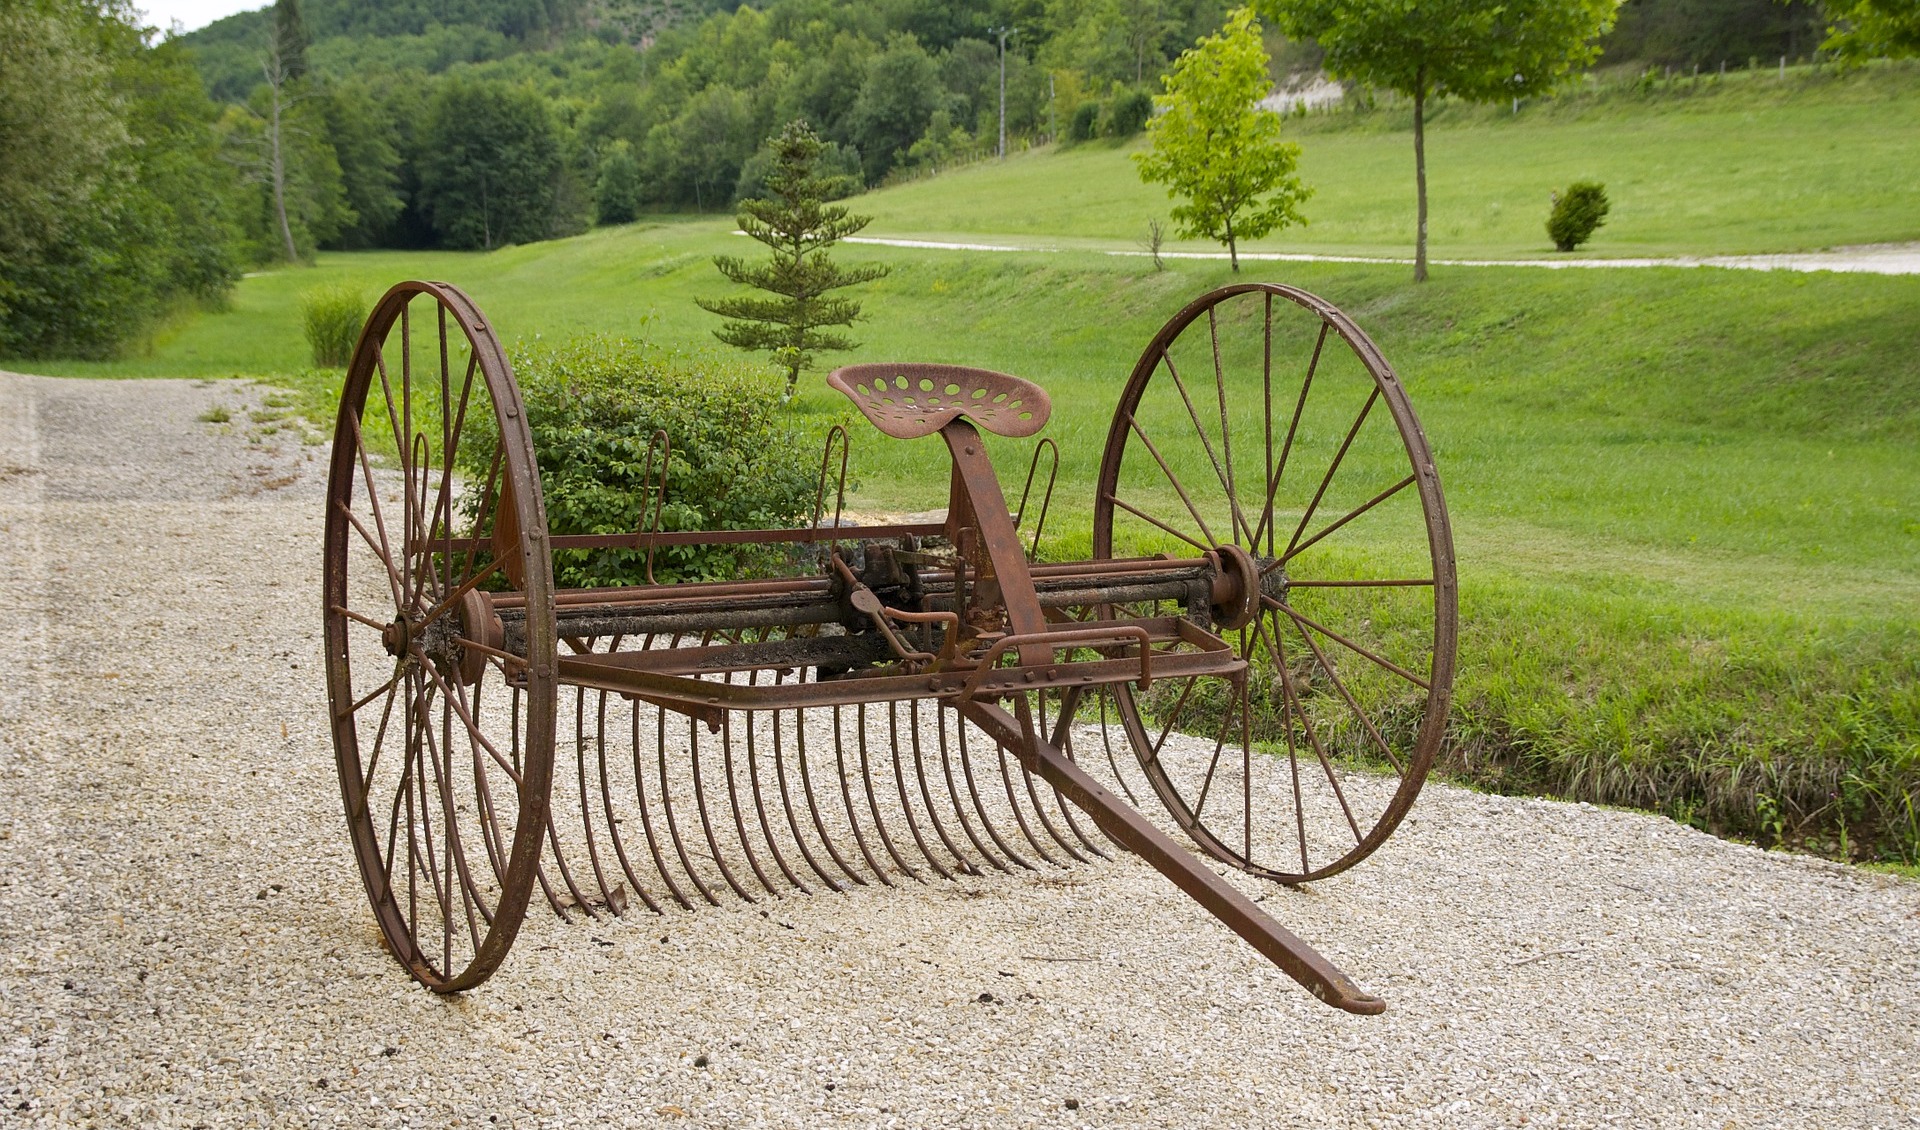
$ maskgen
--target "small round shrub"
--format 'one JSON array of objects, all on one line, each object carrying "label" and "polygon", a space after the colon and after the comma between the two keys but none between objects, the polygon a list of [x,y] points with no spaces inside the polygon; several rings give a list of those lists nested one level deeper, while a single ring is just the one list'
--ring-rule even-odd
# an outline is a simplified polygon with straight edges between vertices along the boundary
[{"label": "small round shrub", "polygon": [[1101,124],[1102,133],[1107,137],[1122,138],[1129,137],[1143,130],[1152,115],[1153,107],[1152,96],[1143,90],[1126,90],[1115,95],[1106,105]]},{"label": "small round shrub", "polygon": [[304,332],[314,367],[328,369],[344,368],[349,362],[368,310],[360,291],[347,285],[328,285],[302,293],[301,308]]},{"label": "small round shrub", "polygon": [[[671,443],[665,499],[658,528],[666,531],[791,528],[811,520],[816,494],[821,437],[793,426],[791,414],[779,408],[782,380],[766,370],[728,358],[687,354],[625,339],[592,337],[565,345],[516,351],[513,360],[538,461],[550,532],[556,535],[632,532],[650,524],[654,484],[647,477],[648,455],[655,431],[666,430]],[[729,579],[774,574],[791,561],[791,547],[783,545],[662,546],[654,552],[653,575],[656,582]],[[554,553],[555,580],[564,587],[583,587],[647,583],[646,554],[629,550],[563,550]],[[492,461],[494,444],[483,438],[463,444],[459,459],[467,474],[483,478]]]},{"label": "small round shrub", "polygon": [[1073,141],[1088,141],[1097,136],[1102,113],[1102,104],[1096,100],[1089,100],[1081,103],[1076,107],[1069,124],[1069,138]]},{"label": "small round shrub", "polygon": [[1557,251],[1570,252],[1589,239],[1595,230],[1603,224],[1610,207],[1603,185],[1595,182],[1575,182],[1563,193],[1556,193],[1553,198],[1553,205],[1546,227]]}]

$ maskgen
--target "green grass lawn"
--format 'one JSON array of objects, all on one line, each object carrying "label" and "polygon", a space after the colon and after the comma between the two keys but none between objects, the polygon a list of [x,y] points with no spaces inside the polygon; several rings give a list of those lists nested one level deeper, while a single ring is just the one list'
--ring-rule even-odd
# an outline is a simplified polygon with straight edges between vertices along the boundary
[{"label": "green grass lawn", "polygon": [[[1573,94],[1520,109],[1443,104],[1429,125],[1430,253],[1436,257],[1544,258],[1555,255],[1543,229],[1552,191],[1580,178],[1604,182],[1614,205],[1608,221],[1580,257],[1757,253],[1920,238],[1920,65],[1882,66],[1841,76],[1796,68],[1784,82],[1768,70],[1647,93]],[[861,206],[875,216],[871,234],[979,239],[984,236],[1047,246],[1130,248],[1145,237],[1148,219],[1165,218],[1170,205],[1161,187],[1141,184],[1127,155],[1139,146],[1099,142],[1066,149],[1042,149],[871,195]],[[1414,179],[1410,110],[1390,107],[1365,114],[1343,113],[1297,120],[1288,131],[1303,146],[1300,175],[1316,194],[1303,206],[1310,223],[1246,245],[1243,249],[1406,257],[1414,250]],[[1179,243],[1181,250],[1212,250],[1212,244]]]},{"label": "green grass lawn", "polygon": [[[1415,288],[1403,266],[1355,264],[1259,264],[1242,276],[1292,283],[1323,295],[1354,315],[1398,369],[1433,441],[1460,548],[1463,636],[1451,769],[1472,780],[1655,808],[1717,829],[1840,852],[1920,859],[1920,330],[1920,278],[1670,269],[1555,272],[1521,268],[1449,268]],[[1435,128],[1437,231],[1436,254],[1521,254],[1538,250],[1546,187],[1577,174],[1606,178],[1618,203],[1595,254],[1744,251],[1920,236],[1915,183],[1914,70],[1887,70],[1768,88],[1754,78],[1637,108],[1622,95],[1571,100],[1508,120],[1480,111]],[[713,322],[690,299],[723,292],[710,256],[752,250],[722,219],[646,223],[493,254],[379,253],[322,256],[319,265],[247,278],[228,312],[191,319],[156,338],[147,354],[114,363],[35,365],[36,371],[95,376],[260,376],[293,387],[311,418],[329,417],[338,377],[305,369],[297,296],[322,282],[351,281],[371,296],[399,277],[443,278],[468,289],[511,345],[602,332],[708,349]],[[1045,256],[923,251],[845,247],[844,260],[886,262],[894,273],[866,289],[860,349],[832,360],[938,360],[1003,369],[1040,382],[1056,401],[1050,434],[1064,454],[1049,553],[1083,553],[1100,450],[1121,383],[1152,332],[1189,298],[1235,277],[1218,261],[1181,261],[1166,271],[1083,248]],[[1029,156],[863,197],[879,229],[903,234],[1066,231],[1068,244],[1128,240],[1155,204],[1113,149]],[[1401,207],[1388,175],[1406,142],[1387,109],[1344,129],[1310,120],[1308,174],[1321,188],[1317,247],[1392,252]],[[943,505],[948,471],[937,440],[889,441],[860,424],[854,431],[859,507],[902,511]],[[814,376],[794,409],[809,423],[848,418],[850,408]],[[1010,492],[1023,476],[1032,441],[994,445]]]}]

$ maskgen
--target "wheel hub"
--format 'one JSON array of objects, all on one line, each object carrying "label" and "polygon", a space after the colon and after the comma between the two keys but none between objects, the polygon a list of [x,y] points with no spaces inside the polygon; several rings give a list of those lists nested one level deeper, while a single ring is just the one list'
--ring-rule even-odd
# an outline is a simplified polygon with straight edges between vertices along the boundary
[{"label": "wheel hub", "polygon": [[414,630],[412,622],[402,613],[382,630],[382,642],[388,654],[397,657],[404,656],[410,650]]}]

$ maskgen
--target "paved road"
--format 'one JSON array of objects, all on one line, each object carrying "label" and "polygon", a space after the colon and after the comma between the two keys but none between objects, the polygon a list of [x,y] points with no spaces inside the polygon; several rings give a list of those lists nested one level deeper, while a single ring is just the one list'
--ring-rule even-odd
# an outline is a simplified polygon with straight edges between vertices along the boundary
[{"label": "paved road", "polygon": [[[1486,266],[1561,269],[1678,267],[1683,268],[1712,267],[1754,270],[1823,271],[1901,275],[1920,274],[1920,244],[1909,243],[1843,248],[1828,251],[1758,255],[1651,258],[1555,258],[1508,260],[1472,259],[1430,259],[1433,266]],[[1067,248],[1023,239],[983,236],[977,241],[960,242],[877,236],[857,236],[843,242],[933,250],[1047,254],[1075,250],[1121,257],[1147,257],[1147,251],[1090,246]],[[1303,253],[1240,252],[1239,259],[1251,262],[1312,262],[1413,264],[1412,258],[1346,256]],[[1162,251],[1162,259],[1226,260],[1230,256],[1225,252]]]}]

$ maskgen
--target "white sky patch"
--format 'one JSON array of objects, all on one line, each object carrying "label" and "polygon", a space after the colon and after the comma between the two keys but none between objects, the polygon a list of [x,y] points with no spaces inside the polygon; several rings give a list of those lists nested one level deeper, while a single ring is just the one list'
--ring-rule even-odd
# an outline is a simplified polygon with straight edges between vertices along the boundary
[{"label": "white sky patch", "polygon": [[135,4],[143,14],[146,23],[166,33],[176,21],[183,32],[197,30],[221,18],[238,12],[266,7],[262,0],[145,0]]}]

